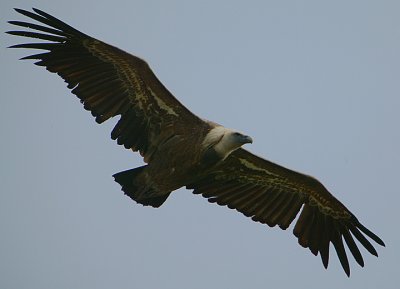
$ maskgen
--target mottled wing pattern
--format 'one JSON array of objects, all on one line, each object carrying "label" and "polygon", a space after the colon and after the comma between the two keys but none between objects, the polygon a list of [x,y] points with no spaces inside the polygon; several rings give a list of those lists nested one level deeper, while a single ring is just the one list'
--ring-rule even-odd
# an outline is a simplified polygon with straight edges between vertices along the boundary
[{"label": "mottled wing pattern", "polygon": [[32,55],[22,58],[38,60],[35,64],[46,67],[50,71],[58,74],[68,83],[68,87],[81,100],[85,109],[91,111],[97,122],[101,123],[112,117],[120,115],[120,119],[112,132],[111,137],[127,148],[140,151],[147,161],[159,144],[169,138],[179,130],[179,123],[202,122],[174,98],[153,73],[146,62],[117,48],[95,39],[79,31],[39,9],[33,9],[35,13],[17,8],[16,11],[47,26],[21,21],[9,21],[9,23],[26,29],[29,31],[8,31],[9,34],[39,39],[46,42],[19,44],[10,47],[45,50],[46,52]]},{"label": "mottled wing pattern", "polygon": [[294,234],[298,239],[300,245],[309,249],[315,255],[320,254],[323,264],[327,269],[329,258],[329,245],[333,244],[346,275],[350,275],[350,268],[343,240],[359,265],[364,266],[363,258],[356,244],[354,237],[372,254],[377,256],[376,250],[364,235],[370,238],[379,244],[384,246],[383,241],[369,230],[365,228],[347,208],[333,196],[326,189],[321,183],[312,177],[295,172],[258,157],[243,149],[239,149],[230,155],[222,164],[206,177],[196,183],[186,186],[190,189],[194,189],[194,193],[203,195],[211,202],[237,210],[257,222],[263,223],[272,227],[277,225],[286,230],[301,210],[300,216],[294,228]]}]

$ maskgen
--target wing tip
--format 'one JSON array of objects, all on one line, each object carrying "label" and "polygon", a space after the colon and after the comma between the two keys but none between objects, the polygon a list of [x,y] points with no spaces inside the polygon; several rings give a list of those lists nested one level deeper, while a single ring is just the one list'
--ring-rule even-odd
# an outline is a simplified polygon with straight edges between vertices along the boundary
[{"label": "wing tip", "polygon": [[16,8],[13,8],[16,12],[21,14],[27,16],[31,13],[33,13],[29,11],[24,9],[18,8],[14,7]]},{"label": "wing tip", "polygon": [[353,215],[352,218],[357,228],[358,228],[366,235],[374,241],[381,246],[386,247],[386,245],[383,240],[374,233],[359,222],[357,218]]},{"label": "wing tip", "polygon": [[7,46],[7,48],[22,48],[21,45],[22,44],[17,44],[15,45]]},{"label": "wing tip", "polygon": [[35,12],[40,14],[41,13],[45,13],[45,12],[37,8],[33,7],[32,6],[32,10],[35,11]]},{"label": "wing tip", "polygon": [[[17,12],[22,14],[26,12],[31,13],[30,11],[20,8],[14,7],[13,9]],[[41,10],[34,7],[31,8],[31,9],[36,12],[38,13],[37,11],[43,12]]]}]

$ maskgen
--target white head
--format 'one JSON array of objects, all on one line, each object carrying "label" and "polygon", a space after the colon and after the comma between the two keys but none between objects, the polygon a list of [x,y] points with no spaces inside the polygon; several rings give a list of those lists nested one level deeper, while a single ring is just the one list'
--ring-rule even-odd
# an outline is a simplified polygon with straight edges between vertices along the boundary
[{"label": "white head", "polygon": [[203,142],[203,146],[207,148],[212,147],[221,157],[225,158],[232,152],[239,148],[243,145],[247,143],[252,143],[252,138],[237,131],[232,130],[222,126],[218,126],[209,131],[209,132],[206,136]]}]

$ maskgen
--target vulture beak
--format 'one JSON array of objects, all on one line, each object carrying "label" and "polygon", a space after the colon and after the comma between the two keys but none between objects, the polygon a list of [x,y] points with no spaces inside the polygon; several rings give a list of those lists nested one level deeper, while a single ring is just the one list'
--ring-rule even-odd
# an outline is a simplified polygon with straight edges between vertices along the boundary
[{"label": "vulture beak", "polygon": [[253,141],[251,137],[246,135],[243,135],[243,142],[244,144],[249,143],[253,143]]}]

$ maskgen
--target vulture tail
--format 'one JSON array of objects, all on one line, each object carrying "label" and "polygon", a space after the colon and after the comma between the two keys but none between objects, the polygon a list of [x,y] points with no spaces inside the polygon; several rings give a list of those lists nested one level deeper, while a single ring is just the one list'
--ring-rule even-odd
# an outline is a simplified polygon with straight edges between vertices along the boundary
[{"label": "vulture tail", "polygon": [[133,200],[140,204],[144,206],[151,206],[157,208],[161,206],[166,200],[170,194],[170,192],[161,194],[153,189],[146,183],[144,178],[141,178],[141,174],[146,167],[146,166],[136,168],[120,172],[113,175],[115,181],[121,185],[121,190],[128,196]]}]

